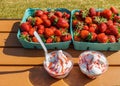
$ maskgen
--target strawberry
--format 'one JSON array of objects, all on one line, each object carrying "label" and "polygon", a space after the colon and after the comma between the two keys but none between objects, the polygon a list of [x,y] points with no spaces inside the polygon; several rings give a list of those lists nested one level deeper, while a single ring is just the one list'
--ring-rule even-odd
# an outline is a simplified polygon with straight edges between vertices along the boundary
[{"label": "strawberry", "polygon": [[110,19],[112,16],[112,11],[108,9],[105,9],[104,11],[103,9],[102,16],[108,19]]},{"label": "strawberry", "polygon": [[34,36],[34,33],[35,29],[34,28],[30,28],[29,32],[28,32],[30,36]]},{"label": "strawberry", "polygon": [[61,40],[60,36],[55,36],[54,39],[55,42],[61,42]]},{"label": "strawberry", "polygon": [[59,11],[57,11],[53,14],[60,18],[63,16],[63,13]]},{"label": "strawberry", "polygon": [[31,26],[30,25],[28,22],[23,22],[25,23],[21,23],[20,26],[21,31],[27,31],[28,32]]},{"label": "strawberry", "polygon": [[112,13],[117,14],[118,14],[118,10],[113,6],[111,6],[110,9],[112,12]]},{"label": "strawberry", "polygon": [[46,43],[52,43],[53,42],[53,38],[51,37],[50,37],[46,39]]},{"label": "strawberry", "polygon": [[57,28],[54,26],[52,26],[49,28],[53,30],[54,33],[55,31]]},{"label": "strawberry", "polygon": [[69,23],[63,18],[59,18],[56,25],[58,26],[56,27],[63,28],[68,28],[69,27]]},{"label": "strawberry", "polygon": [[106,24],[102,22],[102,24],[101,22],[98,26],[100,32],[102,33],[106,31],[107,27],[107,25]]},{"label": "strawberry", "polygon": [[61,40],[64,41],[69,41],[73,38],[72,37],[69,33],[66,34],[61,36]]},{"label": "strawberry", "polygon": [[38,34],[43,34],[44,32],[44,26],[42,25],[38,25]]},{"label": "strawberry", "polygon": [[120,23],[120,16],[116,16],[115,14],[113,21],[114,19],[114,22],[116,22]]},{"label": "strawberry", "polygon": [[38,42],[37,38],[33,36],[32,38],[32,42]]},{"label": "strawberry", "polygon": [[58,19],[59,18],[55,15],[51,15],[53,16],[50,16],[50,20],[53,24],[54,25],[57,23]]},{"label": "strawberry", "polygon": [[117,27],[114,25],[110,25],[109,28],[111,32],[111,34],[117,36],[119,33]]},{"label": "strawberry", "polygon": [[105,32],[106,35],[111,35],[111,31],[108,27]]},{"label": "strawberry", "polygon": [[75,41],[80,41],[81,40],[80,36],[75,35],[74,38]]},{"label": "strawberry", "polygon": [[90,8],[89,11],[89,16],[94,17],[92,16],[96,16],[96,12],[95,8]]},{"label": "strawberry", "polygon": [[95,32],[91,32],[87,37],[85,40],[87,41],[91,41],[92,42],[96,41],[97,35]]},{"label": "strawberry", "polygon": [[46,27],[50,27],[51,25],[51,21],[48,19],[47,19],[43,21],[44,26]]},{"label": "strawberry", "polygon": [[49,18],[48,17],[46,14],[41,15],[40,17],[43,21]]},{"label": "strawberry", "polygon": [[106,23],[108,27],[111,25],[113,25],[113,21],[112,20],[108,20]]},{"label": "strawberry", "polygon": [[56,29],[54,33],[56,37],[57,36],[61,36],[62,34],[60,30]]},{"label": "strawberry", "polygon": [[70,18],[70,14],[69,14],[66,12],[63,13],[63,18],[69,19]]},{"label": "strawberry", "polygon": [[43,20],[39,17],[35,17],[35,25],[39,25],[43,23]]},{"label": "strawberry", "polygon": [[35,12],[35,16],[39,17],[43,15],[43,11],[42,10],[38,10]]},{"label": "strawberry", "polygon": [[89,27],[86,25],[84,25],[83,28],[83,30],[89,30]]},{"label": "strawberry", "polygon": [[108,38],[110,43],[115,43],[116,41],[116,39],[114,35],[109,35]]},{"label": "strawberry", "polygon": [[101,43],[107,43],[108,41],[108,36],[104,34],[106,33],[99,33],[97,36],[97,41]]},{"label": "strawberry", "polygon": [[92,42],[96,41],[97,37],[97,34],[93,32],[91,34],[91,40],[89,41],[94,41]]},{"label": "strawberry", "polygon": [[54,31],[53,30],[49,28],[45,28],[45,29],[44,33],[46,38],[50,37],[50,36],[54,35]]},{"label": "strawberry", "polygon": [[87,38],[90,33],[88,30],[81,30],[80,35],[81,38],[83,39]]},{"label": "strawberry", "polygon": [[95,28],[92,26],[89,27],[89,32],[95,32]]},{"label": "strawberry", "polygon": [[85,23],[90,24],[92,23],[92,18],[90,17],[86,17],[85,19]]},{"label": "strawberry", "polygon": [[79,21],[76,19],[75,18],[72,22],[72,25],[75,26],[77,25]]}]

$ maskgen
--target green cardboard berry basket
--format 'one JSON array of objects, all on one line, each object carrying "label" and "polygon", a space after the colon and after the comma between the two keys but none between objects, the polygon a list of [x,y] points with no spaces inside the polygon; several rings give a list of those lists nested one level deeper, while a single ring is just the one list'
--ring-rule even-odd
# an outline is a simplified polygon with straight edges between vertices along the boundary
[{"label": "green cardboard berry basket", "polygon": [[[74,40],[73,38],[73,34],[72,21],[72,17],[75,12],[79,12],[79,10],[77,9],[75,9],[71,11],[71,17],[70,24],[70,28],[72,36],[72,40],[73,44],[75,50],[99,50],[103,51],[101,50],[106,51],[115,51],[120,50],[120,42],[114,43],[99,43],[85,42],[79,42]],[[102,9],[97,9],[97,11],[100,11],[104,9]]]},{"label": "green cardboard berry basket", "polygon": [[[22,45],[24,48],[28,48],[32,49],[37,48],[38,49],[42,49],[42,46],[38,43],[32,42],[28,42],[28,41],[21,38],[20,37],[21,33],[20,28],[18,30],[17,37],[19,41]],[[68,41],[64,42],[52,43],[47,43],[49,44],[45,43],[45,45],[47,48],[48,49],[67,49],[69,46],[71,42],[72,41]],[[26,10],[23,17],[21,21],[21,23],[26,22],[26,19],[30,16],[32,16],[35,11],[41,9],[39,8],[30,8],[26,9]],[[62,8],[55,8],[57,9],[53,9],[55,10],[63,12],[67,12],[67,13],[71,14],[71,13],[68,9]],[[48,11],[52,10],[50,9],[52,8],[47,8]]]}]

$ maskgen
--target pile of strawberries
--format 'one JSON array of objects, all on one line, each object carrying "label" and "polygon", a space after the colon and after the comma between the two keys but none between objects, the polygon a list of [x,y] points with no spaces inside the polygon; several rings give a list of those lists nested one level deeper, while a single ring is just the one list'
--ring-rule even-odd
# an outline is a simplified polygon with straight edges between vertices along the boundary
[{"label": "pile of strawberries", "polygon": [[69,32],[69,26],[70,14],[69,14],[66,12],[62,12],[53,10],[49,11],[45,10],[36,10],[33,15],[34,16],[29,16],[26,21],[26,22],[21,23],[20,26],[21,33],[20,37],[30,42],[38,42],[38,41],[34,35],[34,31],[37,31],[40,36],[45,43],[61,42],[63,42],[71,40],[71,38],[72,38],[70,33]]},{"label": "pile of strawberries", "polygon": [[75,37],[73,37],[75,41],[91,42],[106,43],[112,43],[119,42],[120,36],[120,16],[118,15],[118,11],[115,7],[111,6],[113,7],[110,7],[110,9],[106,9],[98,11],[97,12],[95,8],[86,9],[84,10],[80,10],[74,13],[72,17],[72,25],[74,36]]}]

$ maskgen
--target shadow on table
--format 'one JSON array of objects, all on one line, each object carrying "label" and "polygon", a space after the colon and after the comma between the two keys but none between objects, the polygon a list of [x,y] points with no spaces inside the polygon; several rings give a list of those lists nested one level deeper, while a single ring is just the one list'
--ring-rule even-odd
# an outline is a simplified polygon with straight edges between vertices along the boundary
[{"label": "shadow on table", "polygon": [[30,70],[29,77],[31,83],[35,86],[53,86],[51,85],[58,86],[66,86],[64,85],[71,86],[84,86],[88,83],[94,80],[88,78],[88,77],[81,73],[80,68],[79,70],[78,66],[75,66],[70,73],[66,78],[59,80],[61,79],[55,79],[48,75],[48,74],[43,67],[36,67]]},{"label": "shadow on table", "polygon": [[[27,49],[23,48],[21,44],[17,38],[17,31],[19,27],[20,22],[15,22],[12,27],[10,33],[9,31],[9,36],[8,36],[6,40],[5,38],[5,45],[3,47],[3,53],[9,55],[22,57],[26,56],[24,57],[41,57],[39,56],[43,57],[44,55],[44,53],[42,49],[41,50],[35,49]],[[6,32],[5,34],[7,34]]]}]

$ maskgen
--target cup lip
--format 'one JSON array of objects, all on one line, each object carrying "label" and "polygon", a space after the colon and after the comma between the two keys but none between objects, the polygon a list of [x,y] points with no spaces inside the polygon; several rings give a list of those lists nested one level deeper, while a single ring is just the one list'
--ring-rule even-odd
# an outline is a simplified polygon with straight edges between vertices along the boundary
[{"label": "cup lip", "polygon": [[[51,72],[50,71],[47,67],[45,63],[46,61],[43,62],[44,67],[47,72],[51,75],[52,74],[53,75],[60,76],[65,75],[71,71],[73,67],[74,63],[72,59],[72,55],[67,52],[62,50],[64,54],[65,54],[68,59],[69,57],[69,61],[70,60],[72,64],[68,71],[66,71],[63,73],[59,73],[55,74]],[[57,50],[50,52],[49,54],[59,51]]]},{"label": "cup lip", "polygon": [[78,64],[81,71],[83,73],[88,76],[92,76],[90,77],[94,76],[98,76],[102,74],[92,74],[88,73],[87,73],[84,71],[83,70],[81,67],[81,62],[80,64],[81,56],[81,55],[87,52],[95,52],[103,56],[106,60],[105,69],[102,73],[103,75],[103,73],[107,71],[108,69],[109,64],[106,58],[107,58],[102,52],[93,50],[87,50],[83,52],[79,55],[79,57]]}]

